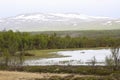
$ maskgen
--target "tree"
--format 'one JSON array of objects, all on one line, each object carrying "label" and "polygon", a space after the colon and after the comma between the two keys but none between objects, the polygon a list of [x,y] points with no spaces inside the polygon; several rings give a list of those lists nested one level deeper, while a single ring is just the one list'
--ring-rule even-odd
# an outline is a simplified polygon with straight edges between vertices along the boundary
[{"label": "tree", "polygon": [[4,61],[5,61],[4,63],[7,67],[9,65],[10,57],[10,55],[7,49],[4,49],[3,52]]},{"label": "tree", "polygon": [[112,56],[110,55],[111,56],[106,56],[105,60],[106,66],[109,66],[110,67],[114,65],[114,61]]},{"label": "tree", "polygon": [[120,47],[116,45],[112,47],[111,46],[111,50],[112,56],[114,61],[115,69],[119,69],[118,68],[120,65],[120,51],[119,53]]},{"label": "tree", "polygon": [[91,65],[94,67],[97,62],[96,57],[95,59],[95,55],[91,60]]}]

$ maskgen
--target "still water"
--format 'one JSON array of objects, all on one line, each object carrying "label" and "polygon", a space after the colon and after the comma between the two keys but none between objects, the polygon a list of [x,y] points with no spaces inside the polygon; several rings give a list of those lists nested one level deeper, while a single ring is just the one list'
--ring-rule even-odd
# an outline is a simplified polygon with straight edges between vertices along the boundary
[{"label": "still water", "polygon": [[66,56],[68,57],[53,58],[46,58],[34,60],[27,60],[25,61],[25,65],[39,65],[37,66],[44,65],[91,65],[91,59],[92,61],[94,56],[95,58],[97,63],[95,64],[98,65],[105,65],[105,60],[106,56],[110,56],[111,54],[110,49],[101,49],[97,50],[80,50],[66,51],[62,51],[56,52],[54,53],[61,55]]}]

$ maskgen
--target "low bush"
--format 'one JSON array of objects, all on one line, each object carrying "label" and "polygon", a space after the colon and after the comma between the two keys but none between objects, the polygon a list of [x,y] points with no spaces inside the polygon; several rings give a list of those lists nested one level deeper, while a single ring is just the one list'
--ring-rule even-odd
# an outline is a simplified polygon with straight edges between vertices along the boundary
[{"label": "low bush", "polygon": [[119,78],[115,78],[110,76],[102,77],[70,77],[72,76],[68,77],[70,76],[64,77],[57,76],[53,76],[49,78],[37,79],[34,80],[120,80]]},{"label": "low bush", "polygon": [[24,53],[24,56],[36,56],[34,54],[28,53]]},{"label": "low bush", "polygon": [[[94,68],[90,66],[25,66],[24,69],[24,71],[31,72],[41,72],[48,73],[46,72],[55,73],[72,73],[76,74],[91,75],[103,75],[101,76],[109,75],[113,73],[116,73],[116,71],[114,71],[107,67],[103,66],[97,66]],[[120,71],[117,71],[117,73],[120,73]]]}]

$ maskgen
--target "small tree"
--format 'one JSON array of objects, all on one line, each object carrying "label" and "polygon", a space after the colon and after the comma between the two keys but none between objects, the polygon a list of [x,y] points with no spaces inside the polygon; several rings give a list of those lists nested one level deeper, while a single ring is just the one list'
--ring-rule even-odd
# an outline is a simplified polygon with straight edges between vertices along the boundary
[{"label": "small tree", "polygon": [[112,56],[110,55],[111,56],[106,56],[105,61],[106,65],[109,66],[113,66],[114,65],[114,61]]},{"label": "small tree", "polygon": [[90,61],[91,65],[91,68],[93,69],[91,69],[94,74],[96,71],[96,67],[95,66],[97,62],[96,58],[95,57],[94,55]]},{"label": "small tree", "polygon": [[95,59],[95,55],[91,60],[91,65],[94,67],[97,62],[96,57]]},{"label": "small tree", "polygon": [[115,69],[119,69],[118,68],[120,65],[120,54],[119,50],[120,50],[119,46],[113,46],[115,47],[111,47],[111,51],[114,62]]},{"label": "small tree", "polygon": [[4,49],[3,54],[4,59],[5,63],[3,63],[7,66],[8,66],[10,58],[10,55],[7,49]]}]

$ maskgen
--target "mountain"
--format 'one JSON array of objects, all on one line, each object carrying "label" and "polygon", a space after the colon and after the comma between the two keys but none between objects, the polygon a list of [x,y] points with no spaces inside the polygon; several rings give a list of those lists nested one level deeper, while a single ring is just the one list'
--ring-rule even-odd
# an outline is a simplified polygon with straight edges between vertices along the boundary
[{"label": "mountain", "polygon": [[72,30],[105,30],[120,29],[120,19],[117,19],[106,17],[91,16],[80,14],[76,14],[62,13],[64,14],[58,13],[35,13],[31,14],[23,14],[11,17],[5,18],[0,18],[0,30],[5,30],[3,29],[10,30],[8,29],[23,31],[56,31],[61,30],[59,31]]}]

